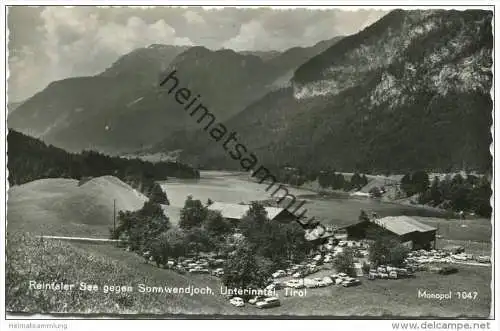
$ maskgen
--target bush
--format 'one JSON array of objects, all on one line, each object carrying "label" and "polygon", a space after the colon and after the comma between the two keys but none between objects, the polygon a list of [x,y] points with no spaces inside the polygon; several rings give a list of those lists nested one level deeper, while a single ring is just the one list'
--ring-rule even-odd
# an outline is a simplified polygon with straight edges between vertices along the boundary
[{"label": "bush", "polygon": [[410,250],[405,246],[401,244],[396,240],[390,237],[385,236],[377,233],[374,243],[370,246],[369,253],[369,258],[372,263],[376,266],[383,264],[387,264],[397,266],[401,266],[406,258]]},{"label": "bush", "polygon": [[351,249],[345,249],[344,251],[336,256],[333,262],[334,267],[335,267],[337,272],[342,272],[354,277],[356,274],[354,266],[354,258],[353,253]]},{"label": "bush", "polygon": [[206,220],[208,211],[206,207],[202,203],[200,200],[194,200],[192,196],[188,196],[182,209],[180,213],[180,217],[179,226],[183,229],[189,229],[193,227],[197,227],[201,226],[204,221]]},{"label": "bush", "polygon": [[363,262],[362,269],[365,274],[368,274],[371,268],[371,265],[369,263],[365,262]]},{"label": "bush", "polygon": [[154,183],[154,184],[151,189],[149,196],[150,200],[151,201],[155,203],[168,205],[170,204],[166,194],[158,183]]},{"label": "bush", "polygon": [[273,265],[271,261],[255,254],[254,250],[247,243],[243,243],[227,261],[224,266],[224,275],[222,278],[223,283],[228,287],[233,288],[251,288],[255,289],[264,288],[272,274]]}]

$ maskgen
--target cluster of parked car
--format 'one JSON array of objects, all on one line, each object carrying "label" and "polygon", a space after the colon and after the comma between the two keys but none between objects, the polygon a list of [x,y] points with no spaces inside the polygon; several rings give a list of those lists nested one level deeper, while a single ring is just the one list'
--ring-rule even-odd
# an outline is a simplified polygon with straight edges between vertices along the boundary
[{"label": "cluster of parked car", "polygon": [[415,277],[414,276],[413,270],[410,268],[397,268],[397,267],[381,265],[374,269],[370,269],[367,277],[369,280],[382,279],[395,279]]},{"label": "cluster of parked car", "polygon": [[406,260],[407,263],[416,263],[420,264],[431,263],[447,263],[471,261],[475,261],[481,263],[490,263],[491,261],[490,256],[475,256],[471,254],[467,254],[463,249],[456,248],[452,250],[432,250],[428,251],[424,250],[421,250],[410,252]]},{"label": "cluster of parked car", "polygon": [[369,243],[365,241],[361,241],[347,240],[346,241],[340,240],[337,245],[340,247],[359,248],[363,248],[368,249],[369,247]]},{"label": "cluster of parked car", "polygon": [[333,274],[329,276],[313,278],[296,279],[292,279],[284,283],[284,286],[289,287],[294,289],[311,288],[315,288],[324,287],[332,285],[341,285],[345,287],[360,285],[362,283],[359,279],[351,277],[344,273],[340,273],[338,274]]},{"label": "cluster of parked car", "polygon": [[337,274],[333,274],[330,276],[333,282],[337,285],[343,285],[341,286],[347,287],[356,286],[361,284],[361,282],[359,279],[346,275],[348,274],[343,273],[339,273]]},{"label": "cluster of parked car", "polygon": [[324,258],[323,262],[327,263],[332,261],[335,256],[342,252],[346,248],[351,248],[358,257],[363,257],[368,256],[368,249],[370,245],[368,241],[341,240],[337,242],[332,242],[326,243],[318,247],[319,250],[325,253],[323,257]]},{"label": "cluster of parked car", "polygon": [[406,263],[415,263],[419,264],[432,263],[448,263],[453,262],[449,252],[440,250],[432,250],[428,251],[424,250],[414,251],[409,253],[406,259]]},{"label": "cluster of parked car", "polygon": [[320,270],[319,265],[323,263],[313,260],[309,262],[306,261],[300,264],[295,264],[291,266],[285,270],[278,270],[272,274],[273,279],[289,276],[296,278],[301,278],[319,271]]},{"label": "cluster of parked car", "polygon": [[224,265],[225,259],[217,259],[212,257],[202,258],[184,258],[182,257],[176,260],[170,258],[163,266],[164,268],[173,270],[183,274],[187,272],[194,274],[211,274],[220,278],[224,273],[223,269],[220,266]]},{"label": "cluster of parked car", "polygon": [[[276,297],[275,297],[256,296],[248,300],[248,303],[260,309],[276,307],[280,306],[281,304],[280,300]],[[245,304],[244,300],[240,297],[234,297],[229,300],[231,304],[237,307],[243,307],[246,305]]]}]

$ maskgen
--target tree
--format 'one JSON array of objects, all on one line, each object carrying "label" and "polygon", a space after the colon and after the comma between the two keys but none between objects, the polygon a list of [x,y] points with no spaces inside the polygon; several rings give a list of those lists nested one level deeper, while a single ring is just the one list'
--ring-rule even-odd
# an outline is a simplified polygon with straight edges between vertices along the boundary
[{"label": "tree", "polygon": [[227,261],[224,266],[224,275],[222,278],[223,283],[228,287],[233,288],[237,288],[260,289],[266,286],[268,280],[272,274],[272,263],[265,258],[257,256],[249,244],[243,243]]},{"label": "tree", "polygon": [[123,236],[127,238],[132,249],[140,251],[150,247],[151,241],[162,233],[167,231],[171,226],[168,218],[164,215],[163,210],[160,205],[151,201],[146,201],[141,209],[133,212],[129,211],[124,212],[120,211],[118,215],[118,226],[115,232],[111,233],[113,238],[118,238]]},{"label": "tree", "polygon": [[492,209],[490,201],[492,195],[491,186],[491,182],[484,176],[479,179],[479,183],[473,188],[469,194],[468,198],[472,206],[474,212],[481,216],[490,218],[492,213]]},{"label": "tree", "polygon": [[192,196],[188,196],[186,200],[183,208],[181,209],[180,216],[179,226],[183,229],[189,229],[193,227],[199,227],[207,217],[207,208],[202,204],[200,200],[193,200]]},{"label": "tree", "polygon": [[[284,239],[282,243],[276,242],[275,243],[283,247],[282,251],[284,256],[286,260],[290,260],[295,262],[302,261],[306,256],[309,251],[313,248],[313,244],[305,239],[304,235],[304,231],[300,225],[296,222],[292,221],[292,222],[285,224],[279,224],[281,230],[284,234]],[[274,248],[279,251],[279,247]]]},{"label": "tree", "polygon": [[342,272],[347,274],[350,276],[354,276],[356,275],[354,265],[354,256],[352,250],[348,248],[346,248],[343,252],[339,253],[334,259],[333,261],[333,265],[335,268],[337,272]]},{"label": "tree", "polygon": [[267,214],[267,212],[262,204],[257,202],[252,202],[249,209],[246,214],[242,219],[239,225],[241,232],[250,242],[258,242],[261,233],[266,225],[269,221]]},{"label": "tree", "polygon": [[203,223],[203,227],[211,234],[215,236],[221,236],[231,232],[232,228],[231,224],[227,220],[223,218],[222,214],[218,211],[208,210],[206,218]]},{"label": "tree", "polygon": [[118,215],[118,226],[116,230],[113,234],[113,237],[121,237],[123,233],[128,239],[128,243],[132,250],[137,251],[142,250],[145,241],[144,230],[145,221],[143,217],[137,212],[129,212],[131,211],[124,212],[120,211]]},{"label": "tree", "polygon": [[274,221],[268,219],[266,209],[259,203],[252,203],[247,213],[240,222],[240,230],[243,235],[256,254],[269,259],[274,263],[276,268],[284,267],[288,260],[293,260],[298,261],[304,258],[307,253],[311,248],[310,243],[305,240],[303,230],[297,222],[293,222],[285,224]]},{"label": "tree", "polygon": [[382,197],[382,190],[378,187],[372,187],[369,191],[370,196],[375,198],[379,198]]},{"label": "tree", "polygon": [[158,183],[154,183],[154,184],[151,189],[151,191],[149,197],[150,201],[160,204],[170,205],[168,204],[170,204],[166,194]]},{"label": "tree", "polygon": [[369,258],[372,263],[376,266],[383,264],[387,264],[395,266],[399,266],[402,265],[408,254],[409,250],[408,248],[400,243],[394,238],[390,236],[385,235],[380,231],[375,231],[371,236],[376,238],[369,249]]},{"label": "tree", "polygon": [[326,188],[330,186],[330,183],[328,174],[324,171],[322,171],[318,176],[318,181],[321,188]]},{"label": "tree", "polygon": [[413,186],[413,189],[415,193],[423,194],[424,192],[428,190],[430,183],[428,174],[424,171],[415,171],[411,177],[411,181]]},{"label": "tree", "polygon": [[351,185],[352,187],[357,189],[358,191],[363,185],[363,180],[361,176],[356,172],[351,178]]},{"label": "tree", "polygon": [[367,185],[368,184],[368,180],[365,174],[363,174],[362,178],[361,183],[363,187]]},{"label": "tree", "polygon": [[177,228],[173,228],[161,234],[156,238],[154,240],[151,246],[152,255],[157,263],[165,264],[169,257],[170,258],[177,258],[186,255],[187,251],[186,242],[187,242],[186,235],[183,231]]},{"label": "tree", "polygon": [[389,247],[389,252],[388,263],[393,266],[400,267],[404,265],[404,262],[410,251],[411,250],[407,247],[399,243],[397,243],[393,246]]},{"label": "tree", "polygon": [[344,176],[340,173],[336,174],[335,173],[332,182],[332,188],[335,189],[343,189],[345,185],[345,180]]},{"label": "tree", "polygon": [[205,252],[209,251],[215,247],[215,243],[205,230],[199,227],[194,227],[189,229],[185,231],[186,237],[185,236],[186,241],[185,245],[189,250],[189,251],[197,255],[201,252]]},{"label": "tree", "polygon": [[358,219],[360,222],[363,221],[369,221],[370,219],[366,212],[364,211],[366,210],[361,210]]},{"label": "tree", "polygon": [[443,201],[443,195],[442,191],[440,187],[440,183],[439,178],[435,176],[431,185],[430,189],[429,196],[434,206],[436,206],[442,203]]},{"label": "tree", "polygon": [[408,173],[404,175],[401,180],[401,188],[405,193],[407,197],[414,195],[414,190],[413,183],[411,178],[411,174]]}]

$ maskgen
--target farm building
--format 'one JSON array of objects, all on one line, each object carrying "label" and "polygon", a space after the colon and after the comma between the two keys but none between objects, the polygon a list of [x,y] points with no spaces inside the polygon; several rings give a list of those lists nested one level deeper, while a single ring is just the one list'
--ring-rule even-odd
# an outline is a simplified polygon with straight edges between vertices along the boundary
[{"label": "farm building", "polygon": [[[220,211],[223,217],[233,223],[236,223],[242,219],[246,214],[250,207],[250,205],[236,204],[217,202],[215,202],[207,207],[209,210]],[[270,220],[275,220],[281,222],[286,222],[295,221],[297,217],[284,208],[272,207],[264,207],[267,212],[267,215]]]},{"label": "farm building", "polygon": [[436,240],[436,233],[437,229],[431,226],[422,223],[408,216],[390,216],[392,217],[374,218],[370,220],[364,220],[345,227],[349,238],[354,239],[373,239],[374,234],[381,231],[386,235],[393,237],[410,248],[413,249],[430,249],[435,248]]}]

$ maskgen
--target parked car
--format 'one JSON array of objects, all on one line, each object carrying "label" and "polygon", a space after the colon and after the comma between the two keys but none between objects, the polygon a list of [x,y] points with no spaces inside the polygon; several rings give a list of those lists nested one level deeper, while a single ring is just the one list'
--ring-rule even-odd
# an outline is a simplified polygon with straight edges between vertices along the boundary
[{"label": "parked car", "polygon": [[334,279],[335,285],[339,285],[343,283],[342,282],[345,280],[342,278],[338,277]]},{"label": "parked car", "polygon": [[379,272],[378,274],[378,278],[384,279],[388,279],[389,278],[389,274],[383,272]]},{"label": "parked car", "polygon": [[305,287],[303,282],[298,280],[289,280],[289,281],[285,283],[285,286],[296,289],[300,289]]},{"label": "parked car", "polygon": [[229,302],[233,305],[237,307],[242,307],[244,306],[244,302],[242,298],[238,297],[234,297],[230,299]]},{"label": "parked car", "polygon": [[265,289],[269,291],[276,290],[278,290],[282,288],[282,284],[278,282],[274,282],[272,283],[268,285],[267,285]]},{"label": "parked car", "polygon": [[393,270],[389,272],[389,278],[392,279],[397,279],[399,278],[398,275],[397,271],[396,271]]},{"label": "parked car", "polygon": [[430,272],[436,273],[440,273],[442,269],[442,267],[436,266],[430,266],[429,269]]},{"label": "parked car", "polygon": [[329,286],[335,283],[334,282],[331,277],[326,276],[322,278],[319,283],[321,287]]},{"label": "parked car", "polygon": [[306,272],[302,271],[298,272],[297,272],[292,275],[293,278],[302,278],[306,276],[307,274]]},{"label": "parked car", "polygon": [[319,261],[322,260],[322,256],[319,254],[313,257],[314,262],[315,261]]},{"label": "parked car", "polygon": [[222,277],[224,275],[224,271],[223,268],[218,268],[214,270],[213,270],[211,274],[214,276],[218,277]]},{"label": "parked car", "polygon": [[466,256],[461,254],[456,254],[458,255],[452,255],[451,257],[456,260],[462,261],[466,261],[467,259],[467,257]]},{"label": "parked car", "polygon": [[305,287],[308,288],[316,288],[320,287],[319,283],[315,281],[311,281],[309,282],[305,282]]},{"label": "parked car", "polygon": [[342,283],[342,286],[346,287],[350,287],[360,285],[361,283],[362,282],[358,279],[353,278],[346,280]]},{"label": "parked car", "polygon": [[490,263],[491,261],[490,257],[488,256],[477,256],[476,259],[477,262],[484,263]]},{"label": "parked car", "polygon": [[267,308],[277,307],[281,305],[280,301],[278,298],[274,297],[268,297],[270,298],[265,298],[265,299],[256,303],[256,307],[260,309]]},{"label": "parked car", "polygon": [[258,302],[263,300],[268,297],[265,296],[256,296],[252,298],[247,302],[250,304],[254,305]]},{"label": "parked car", "polygon": [[211,263],[215,266],[219,266],[224,264],[225,262],[225,260],[223,259],[216,259]]},{"label": "parked car", "polygon": [[198,267],[192,268],[187,271],[190,273],[195,273],[204,274],[208,274],[211,272],[208,269],[200,267],[199,265]]},{"label": "parked car", "polygon": [[449,246],[443,249],[453,254],[457,254],[465,252],[465,248],[462,246]]},{"label": "parked car", "polygon": [[283,277],[287,275],[285,271],[283,270],[279,270],[277,271],[271,275],[273,276],[271,277],[276,278]]}]

